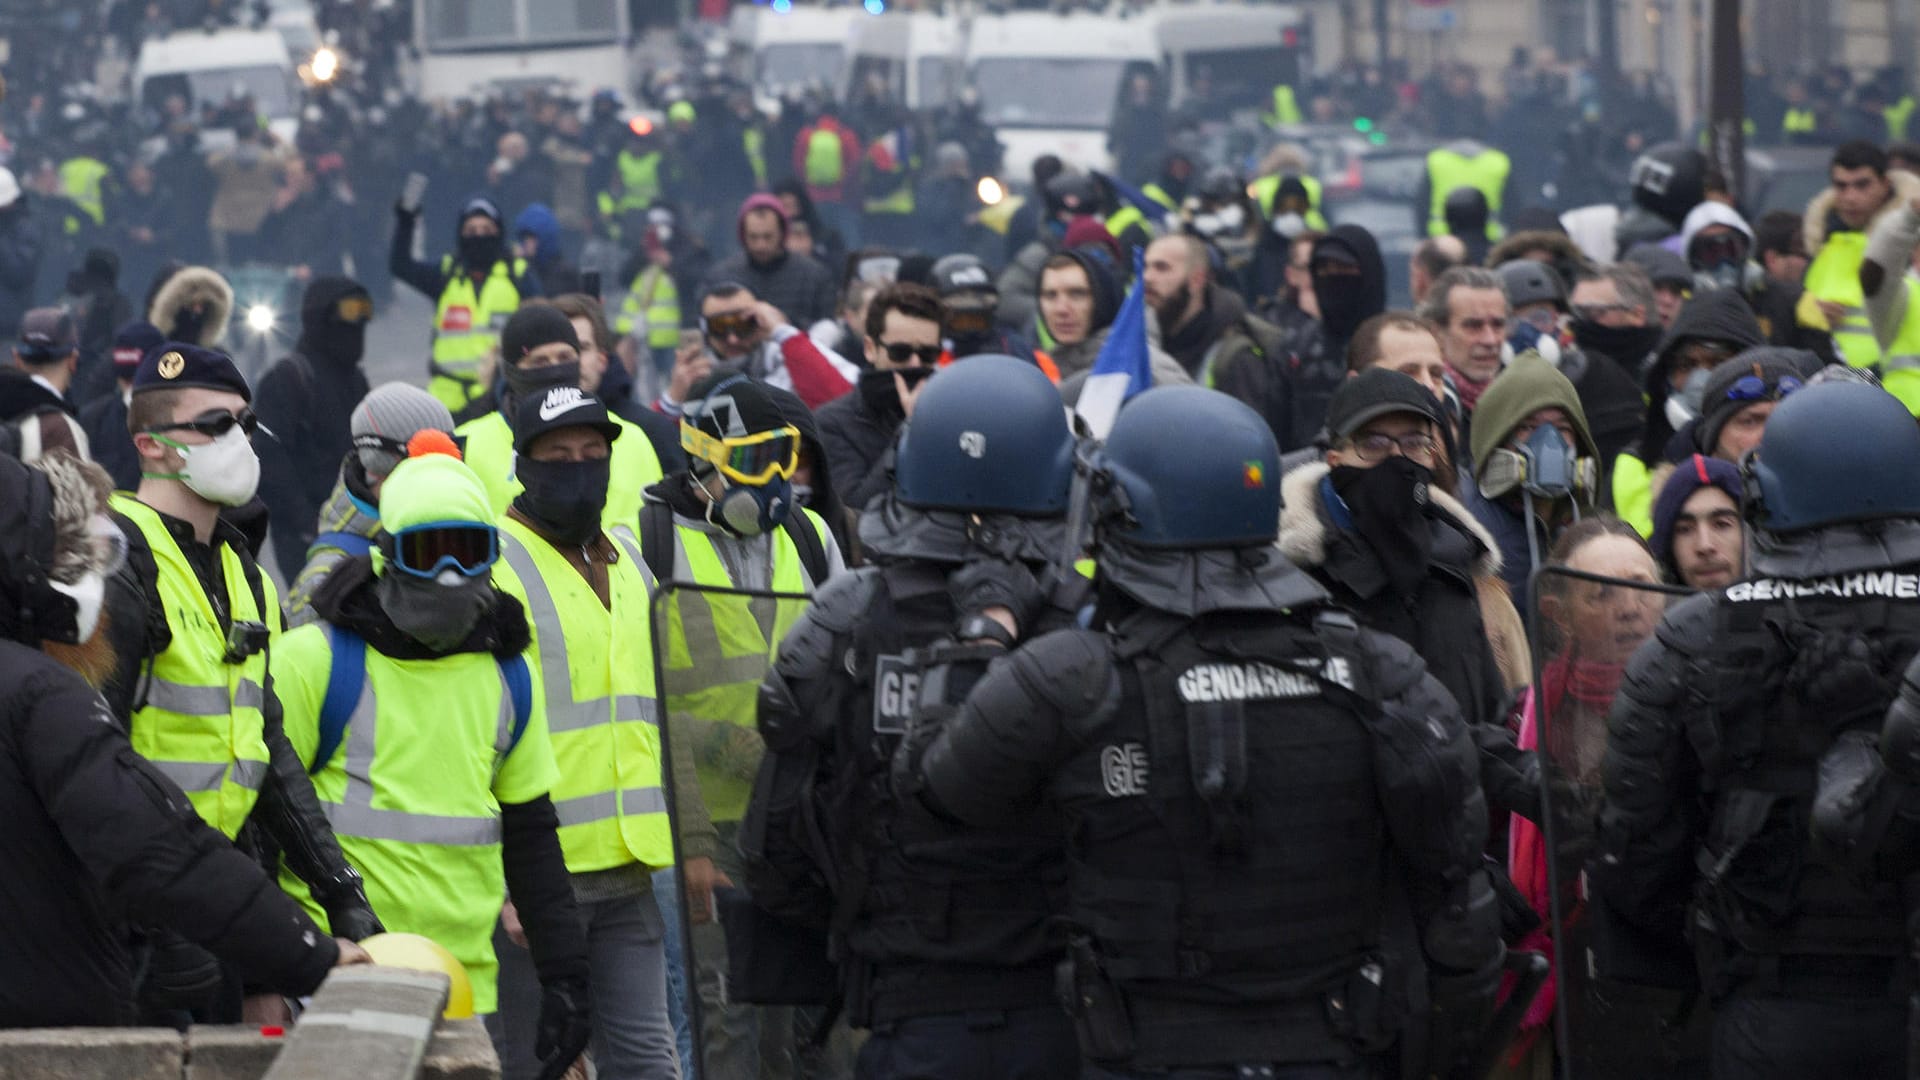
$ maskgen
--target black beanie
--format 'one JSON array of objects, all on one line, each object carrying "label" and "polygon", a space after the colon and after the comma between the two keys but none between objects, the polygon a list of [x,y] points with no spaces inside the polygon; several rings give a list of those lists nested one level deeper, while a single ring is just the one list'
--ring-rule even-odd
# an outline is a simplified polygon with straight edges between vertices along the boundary
[{"label": "black beanie", "polygon": [[556,308],[545,304],[523,306],[510,317],[501,334],[501,355],[506,364],[515,365],[533,349],[557,342],[563,342],[579,349],[579,340],[570,319]]}]

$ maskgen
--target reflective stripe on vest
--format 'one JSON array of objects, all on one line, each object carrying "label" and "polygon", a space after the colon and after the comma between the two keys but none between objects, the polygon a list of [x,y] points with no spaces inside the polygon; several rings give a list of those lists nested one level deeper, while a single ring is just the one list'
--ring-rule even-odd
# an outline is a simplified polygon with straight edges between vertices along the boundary
[{"label": "reflective stripe on vest", "polygon": [[[676,745],[691,749],[706,805],[714,821],[739,820],[758,760],[758,747],[746,754],[731,728],[747,728],[753,743],[759,684],[771,666],[778,644],[804,611],[806,601],[751,598],[678,589],[668,609],[662,680]],[[711,538],[700,529],[676,523],[673,580],[729,589],[735,585]],[[792,539],[783,527],[769,534],[772,564],[767,589],[778,593],[811,594],[820,583],[809,582]],[[827,544],[827,527],[809,510],[806,521]]]},{"label": "reflective stripe on vest", "polygon": [[1866,252],[1867,236],[1864,232],[1843,231],[1830,234],[1806,272],[1804,286],[1806,293],[1818,300],[1840,305],[1843,309],[1838,319],[1830,319],[1830,330],[1835,346],[1853,367],[1873,367],[1881,362],[1881,351],[1864,308],[1864,293],[1858,277]]},{"label": "reflective stripe on vest", "polygon": [[[644,489],[662,479],[661,466],[645,431],[617,416],[610,416],[623,433],[611,443],[609,490],[602,516],[603,528],[636,527]],[[514,456],[511,427],[497,410],[458,426],[454,436],[463,441],[464,459],[487,491],[489,504],[495,516],[503,515],[524,486],[513,475]]]},{"label": "reflective stripe on vest", "polygon": [[657,150],[638,155],[629,149],[622,149],[617,157],[616,162],[622,185],[622,193],[615,206],[616,213],[647,210],[661,196],[660,170],[663,155]]},{"label": "reflective stripe on vest", "polygon": [[1151,232],[1151,225],[1146,217],[1137,207],[1126,205],[1107,218],[1104,225],[1111,235],[1118,239],[1131,227],[1137,225],[1144,231]]},{"label": "reflective stripe on vest", "polygon": [[[140,703],[131,720],[132,747],[179,784],[202,819],[231,838],[237,835],[250,813],[267,771],[268,752],[264,739],[264,707],[267,658],[263,651],[238,664],[227,664],[227,635],[193,568],[157,512],[129,496],[116,493],[111,504],[140,530],[158,568],[155,584],[172,638],[166,649],[153,658]],[[219,548],[229,612],[233,621],[264,623],[272,630],[278,630],[277,602],[271,582],[261,575],[262,598],[270,610],[264,616],[256,605],[240,555],[223,543]]]},{"label": "reflective stripe on vest", "polygon": [[1898,101],[1883,108],[1882,115],[1886,123],[1889,142],[1898,142],[1906,139],[1910,121],[1916,107],[1916,100],[1910,95],[1906,95]]},{"label": "reflective stripe on vest", "polygon": [[809,186],[819,188],[837,186],[844,176],[843,142],[839,134],[830,128],[816,127],[808,137],[804,161],[804,178]]},{"label": "reflective stripe on vest", "polygon": [[1447,232],[1443,204],[1450,193],[1462,187],[1475,188],[1485,196],[1489,210],[1487,238],[1495,241],[1500,234],[1495,220],[1501,215],[1504,188],[1511,171],[1511,160],[1505,152],[1488,148],[1470,158],[1449,147],[1441,147],[1427,154],[1430,201],[1429,234],[1437,236]]},{"label": "reflective stripe on vest", "polygon": [[1907,303],[1901,324],[1887,349],[1887,355],[1882,364],[1882,386],[1920,417],[1920,280],[1910,274],[1903,281],[1907,294]]},{"label": "reflective stripe on vest", "polygon": [[[637,863],[657,868],[672,864],[672,849],[662,779],[662,756],[653,671],[650,598],[655,584],[629,531],[623,528],[610,531],[622,557],[606,567],[611,608],[603,606],[584,577],[552,545],[509,516],[501,520],[501,555],[511,575],[496,575],[496,583],[523,602],[532,628],[551,743],[560,775],[552,793],[568,868],[577,874]],[[586,689],[576,689],[576,671]]]},{"label": "reflective stripe on vest", "polygon": [[1782,122],[1782,131],[1787,134],[1811,134],[1817,130],[1817,115],[1811,108],[1789,108],[1784,114]]},{"label": "reflective stripe on vest", "polygon": [[[1308,207],[1302,216],[1308,229],[1324,232],[1329,226],[1320,209],[1323,195],[1323,186],[1315,177],[1305,175],[1289,174],[1295,176],[1306,190],[1308,198]],[[1262,216],[1270,219],[1272,215],[1272,204],[1279,187],[1285,178],[1282,174],[1272,174],[1255,179],[1251,187],[1250,194]]]},{"label": "reflective stripe on vest", "polygon": [[1301,124],[1303,118],[1295,93],[1289,85],[1279,84],[1272,89],[1272,111],[1266,118],[1269,123],[1278,126]]},{"label": "reflective stripe on vest", "polygon": [[432,345],[433,375],[429,389],[456,412],[486,389],[477,383],[479,370],[496,345],[499,331],[523,299],[514,281],[526,272],[524,260],[496,262],[476,294],[471,276],[462,269],[456,272],[450,257],[442,260],[442,270],[450,275],[437,304]]},{"label": "reflective stripe on vest", "polygon": [[616,333],[625,336],[633,335],[644,329],[646,346],[653,349],[669,349],[677,346],[679,335],[680,309],[677,290],[671,275],[661,267],[649,266],[633,280],[619,310],[615,324]]}]

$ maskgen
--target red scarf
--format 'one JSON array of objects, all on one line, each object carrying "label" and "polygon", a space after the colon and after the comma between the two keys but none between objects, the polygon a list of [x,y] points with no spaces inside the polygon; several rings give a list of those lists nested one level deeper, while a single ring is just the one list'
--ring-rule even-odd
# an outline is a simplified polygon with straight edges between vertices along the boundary
[{"label": "red scarf", "polygon": [[1476,408],[1478,399],[1491,383],[1492,379],[1481,381],[1474,380],[1460,369],[1448,363],[1447,370],[1452,375],[1455,387],[1464,409],[1470,412]]}]

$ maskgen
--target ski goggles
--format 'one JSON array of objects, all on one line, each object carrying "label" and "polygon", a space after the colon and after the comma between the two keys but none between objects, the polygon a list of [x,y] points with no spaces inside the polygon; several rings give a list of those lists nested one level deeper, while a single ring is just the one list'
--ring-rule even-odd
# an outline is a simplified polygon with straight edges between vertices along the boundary
[{"label": "ski goggles", "polygon": [[681,446],[693,457],[711,464],[725,477],[735,482],[750,485],[764,485],[777,476],[790,479],[798,467],[801,434],[796,427],[789,425],[750,435],[723,439],[714,437],[684,422],[681,429]]},{"label": "ski goggles", "polygon": [[745,312],[718,314],[711,316],[703,316],[700,321],[703,332],[711,338],[718,340],[748,341],[759,332],[759,322],[752,311]]},{"label": "ski goggles", "polygon": [[259,419],[250,407],[243,406],[238,412],[223,410],[210,410],[189,420],[160,425],[147,429],[149,434],[169,431],[188,430],[216,439],[226,434],[238,425],[248,438],[253,438],[260,426]]},{"label": "ski goggles", "polygon": [[1746,375],[1735,381],[1725,394],[1726,400],[1745,402],[1782,399],[1803,388],[1804,382],[1795,376],[1783,376],[1771,385],[1765,378],[1759,375]]},{"label": "ski goggles", "polygon": [[1689,248],[1690,259],[1695,265],[1709,267],[1725,264],[1743,262],[1747,256],[1748,244],[1745,238],[1737,233],[1727,233],[1697,238]]},{"label": "ski goggles", "polygon": [[405,528],[392,535],[392,565],[409,574],[419,577],[432,578],[449,569],[468,578],[480,577],[489,573],[498,556],[497,530],[493,526],[466,522],[431,522]]}]

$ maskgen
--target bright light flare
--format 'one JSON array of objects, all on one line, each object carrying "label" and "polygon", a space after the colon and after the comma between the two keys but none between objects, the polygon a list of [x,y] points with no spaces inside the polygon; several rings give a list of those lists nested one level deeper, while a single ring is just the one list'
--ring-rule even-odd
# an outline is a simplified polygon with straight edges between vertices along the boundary
[{"label": "bright light flare", "polygon": [[274,329],[277,319],[274,309],[266,304],[254,304],[247,310],[246,321],[249,328],[256,334],[267,334]]},{"label": "bright light flare", "polygon": [[310,63],[310,69],[315,79],[322,83],[332,81],[340,71],[341,58],[337,51],[330,47],[323,46],[316,51]]},{"label": "bright light flare", "polygon": [[1006,193],[1004,187],[996,178],[990,176],[981,178],[977,185],[977,195],[982,203],[989,206],[996,205],[1004,200]]}]

